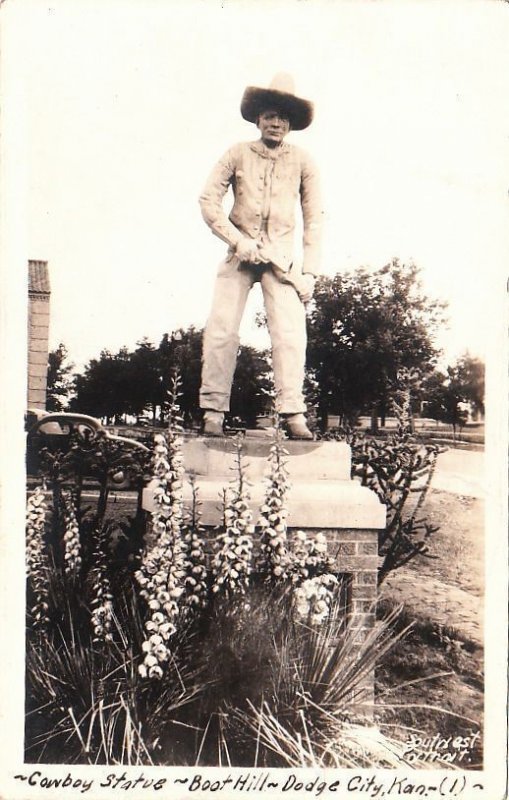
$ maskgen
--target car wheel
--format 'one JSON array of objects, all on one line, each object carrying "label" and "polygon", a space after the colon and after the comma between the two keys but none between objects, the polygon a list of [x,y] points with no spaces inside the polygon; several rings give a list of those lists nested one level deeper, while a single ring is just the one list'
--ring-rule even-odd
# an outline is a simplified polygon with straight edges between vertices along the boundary
[{"label": "car wheel", "polygon": [[127,471],[123,470],[119,470],[112,475],[108,483],[110,489],[119,490],[129,490],[132,486],[132,477]]}]

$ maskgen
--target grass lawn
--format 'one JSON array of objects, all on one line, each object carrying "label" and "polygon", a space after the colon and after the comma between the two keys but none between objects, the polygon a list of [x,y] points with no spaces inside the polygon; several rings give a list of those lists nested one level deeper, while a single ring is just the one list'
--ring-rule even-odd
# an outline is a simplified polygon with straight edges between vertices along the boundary
[{"label": "grass lawn", "polygon": [[483,518],[484,504],[480,499],[431,489],[423,508],[423,514],[432,524],[440,526],[440,530],[432,537],[430,548],[432,559],[421,557],[410,562],[409,568],[420,575],[434,577],[449,585],[458,587],[478,597],[484,595],[484,522]]},{"label": "grass lawn", "polygon": [[[391,727],[404,725],[422,732],[430,739],[439,733],[442,738],[473,735],[482,727],[484,694],[483,679],[483,648],[478,639],[473,639],[466,630],[445,625],[439,614],[432,614],[435,598],[429,595],[429,587],[440,587],[445,592],[459,589],[469,594],[476,606],[484,594],[483,569],[484,530],[482,500],[438,491],[431,491],[422,512],[430,522],[441,526],[432,538],[430,551],[435,558],[418,557],[401,571],[401,575],[411,576],[412,580],[402,585],[412,587],[408,599],[399,591],[386,590],[386,599],[380,603],[379,615],[396,603],[404,602],[401,624],[413,622],[413,629],[407,639],[396,646],[380,663],[377,672],[377,692],[380,720]],[[482,766],[482,737],[478,736],[474,745],[457,766],[474,768]],[[395,573],[388,582],[397,588],[399,575]],[[390,704],[408,706],[390,708]]]},{"label": "grass lawn", "polygon": [[[415,615],[404,611],[400,623],[414,623],[412,630],[405,640],[395,646],[379,663],[376,674],[377,718],[385,732],[395,734],[399,739],[410,740],[412,734],[430,739],[438,735],[442,738],[472,736],[482,729],[483,707],[483,649],[476,644],[465,640],[453,629],[439,626],[431,619],[415,618]],[[473,748],[466,753],[459,767],[465,768],[482,768],[482,739],[479,735]]]}]

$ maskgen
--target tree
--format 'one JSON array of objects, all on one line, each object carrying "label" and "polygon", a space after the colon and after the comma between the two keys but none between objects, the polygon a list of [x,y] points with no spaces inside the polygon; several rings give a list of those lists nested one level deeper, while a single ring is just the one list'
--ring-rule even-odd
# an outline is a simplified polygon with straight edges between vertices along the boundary
[{"label": "tree", "polygon": [[250,428],[255,426],[257,416],[267,411],[272,384],[270,375],[271,369],[266,351],[260,351],[253,347],[240,345],[232,389],[230,408],[232,415],[241,418]]},{"label": "tree", "polygon": [[104,417],[108,420],[118,418],[128,410],[127,403],[125,399],[125,364],[128,358],[128,351],[124,348],[114,355],[107,350],[102,350],[98,359],[92,359],[87,365],[83,374],[77,375],[75,383],[76,395],[71,404],[71,410],[99,417]]},{"label": "tree", "polygon": [[[115,355],[104,349],[98,359],[92,359],[86,367],[84,373],[76,377],[76,396],[72,403],[72,409],[118,422],[126,414],[138,416],[149,409],[154,420],[165,421],[165,407],[172,378],[177,374],[180,378],[180,394],[178,400],[184,419],[185,426],[190,427],[200,419],[199,392],[201,377],[202,331],[191,327],[164,334],[158,347],[146,339],[139,341],[135,350],[131,352],[124,347]],[[249,424],[254,423],[256,416],[266,410],[266,392],[271,388],[268,376],[270,369],[266,354],[252,347],[241,346],[232,391],[231,412]]]},{"label": "tree", "polygon": [[470,356],[468,352],[459,358],[454,368],[455,379],[461,385],[464,398],[464,402],[469,402],[476,413],[484,414],[485,376],[485,367],[483,362],[478,358]]},{"label": "tree", "polygon": [[436,370],[427,379],[425,383],[425,398],[424,413],[433,419],[452,425],[454,433],[465,424],[468,418],[468,406],[472,407],[477,411],[484,413],[484,365],[480,360],[465,354],[452,365],[447,367],[446,374]]},{"label": "tree", "polygon": [[[166,399],[172,376],[179,375],[181,382],[181,393],[178,400],[184,419],[185,426],[189,427],[200,419],[199,398],[199,391],[201,379],[201,360],[203,331],[192,326],[187,329],[180,328],[170,334],[164,334],[158,348],[161,379],[162,400]],[[164,419],[164,410],[161,417]]]},{"label": "tree", "polygon": [[60,343],[56,349],[51,351],[48,356],[47,381],[47,399],[46,406],[48,411],[58,412],[66,410],[70,403],[74,388],[74,379],[72,373],[75,365],[67,362],[68,356],[68,351],[64,344]]},{"label": "tree", "polygon": [[161,368],[161,356],[159,350],[146,338],[140,340],[135,351],[129,354],[126,366],[126,380],[128,387],[129,412],[138,417],[149,407],[155,422],[158,409],[163,402]]},{"label": "tree", "polygon": [[439,354],[432,337],[443,318],[444,304],[423,294],[419,279],[419,270],[414,264],[406,265],[394,261],[372,273],[363,268],[330,277],[322,277],[317,280],[314,300],[309,316],[308,341],[308,368],[318,385],[318,413],[324,426],[329,413],[338,414],[343,422],[354,422],[361,411],[374,409],[384,415],[398,386],[397,372],[403,368],[429,371]]},{"label": "tree", "polygon": [[449,367],[446,374],[435,372],[429,379],[426,385],[428,398],[425,402],[424,409],[425,415],[433,419],[452,425],[454,434],[458,428],[463,427],[469,417],[465,408],[460,405],[464,402],[460,384],[454,379],[453,368]]}]

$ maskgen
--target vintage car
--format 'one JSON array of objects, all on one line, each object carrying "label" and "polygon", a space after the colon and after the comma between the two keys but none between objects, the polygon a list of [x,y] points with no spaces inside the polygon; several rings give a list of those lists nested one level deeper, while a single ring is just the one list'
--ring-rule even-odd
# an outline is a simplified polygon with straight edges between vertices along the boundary
[{"label": "vintage car", "polygon": [[26,451],[27,476],[38,475],[53,468],[60,470],[63,477],[74,477],[78,472],[83,479],[98,481],[107,477],[108,484],[113,488],[120,489],[134,488],[139,485],[139,480],[149,459],[150,451],[143,443],[131,438],[115,435],[108,431],[97,418],[83,414],[64,412],[51,413],[38,409],[29,409],[26,415],[27,444]]}]

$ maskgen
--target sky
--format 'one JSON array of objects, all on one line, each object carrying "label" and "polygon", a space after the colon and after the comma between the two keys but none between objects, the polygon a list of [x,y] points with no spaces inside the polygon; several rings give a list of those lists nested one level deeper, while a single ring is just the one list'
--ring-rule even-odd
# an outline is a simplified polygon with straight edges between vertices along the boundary
[{"label": "sky", "polygon": [[[322,269],[326,275],[363,266],[376,270],[394,257],[419,265],[426,294],[448,302],[449,325],[438,338],[449,362],[467,350],[483,358],[494,340],[493,297],[504,293],[509,249],[507,224],[508,94],[507,18],[500,3],[307,2],[303,0],[232,2],[63,2],[19,4],[26,12],[17,42],[27,56],[20,85],[23,105],[23,145],[26,157],[26,258],[48,260],[52,292],[50,346],[63,342],[79,369],[104,348],[132,347],[144,336],[157,344],[164,332],[206,322],[216,268],[226,248],[203,223],[196,199],[214,162],[234,142],[258,138],[256,128],[240,118],[239,103],[246,85],[266,86],[280,69],[293,74],[297,94],[315,102],[315,120],[307,131],[290,133],[289,141],[310,150],[321,171],[326,215]],[[241,330],[243,340],[262,346],[268,343],[252,322],[263,301],[257,287],[252,293]]]}]

